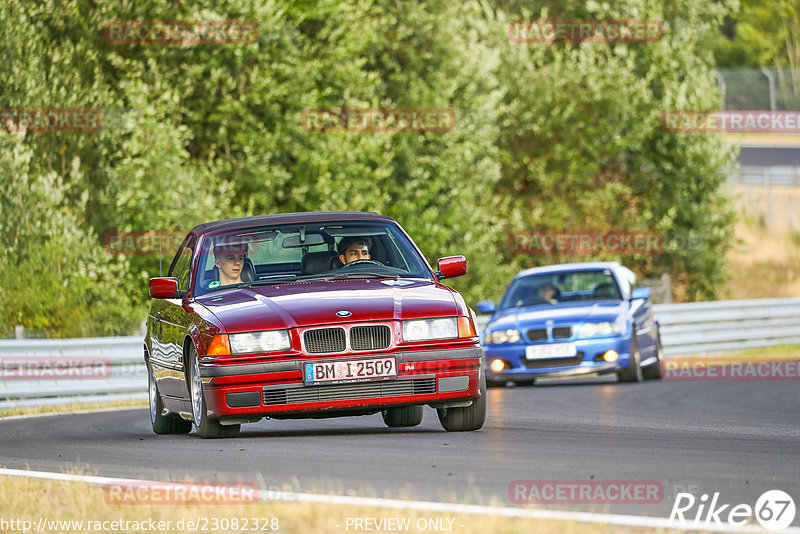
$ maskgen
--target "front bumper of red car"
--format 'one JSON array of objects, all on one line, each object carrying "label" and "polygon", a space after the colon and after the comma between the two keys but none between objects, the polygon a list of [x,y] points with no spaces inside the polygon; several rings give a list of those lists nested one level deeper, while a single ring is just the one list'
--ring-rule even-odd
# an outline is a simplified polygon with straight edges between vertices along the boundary
[{"label": "front bumper of red car", "polygon": [[200,373],[209,416],[223,421],[254,420],[264,416],[293,417],[335,415],[336,412],[377,412],[384,408],[418,404],[429,404],[436,407],[468,405],[471,400],[480,397],[479,381],[483,362],[483,355],[480,343],[474,342],[433,348],[396,350],[359,355],[359,359],[393,358],[396,363],[396,378],[340,383],[306,384],[303,375],[304,365],[310,362],[333,361],[345,355],[309,356],[287,360],[240,364],[200,361]]}]

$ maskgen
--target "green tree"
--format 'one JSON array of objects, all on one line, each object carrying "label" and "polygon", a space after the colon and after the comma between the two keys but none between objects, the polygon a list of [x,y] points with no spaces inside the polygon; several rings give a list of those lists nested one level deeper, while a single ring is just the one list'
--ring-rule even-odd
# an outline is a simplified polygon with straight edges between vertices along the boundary
[{"label": "green tree", "polygon": [[[719,101],[711,69],[711,56],[701,45],[703,35],[716,29],[724,12],[723,6],[699,5],[691,1],[655,3],[632,0],[611,5],[589,2],[575,13],[560,12],[557,18],[602,20],[641,19],[664,21],[664,38],[651,43],[498,43],[503,49],[497,78],[506,82],[499,143],[502,150],[503,170],[498,192],[508,197],[512,207],[508,215],[509,230],[584,230],[602,232],[641,230],[659,231],[667,238],[663,254],[625,257],[604,254],[592,259],[620,259],[647,277],[669,271],[689,299],[716,297],[718,284],[724,279],[724,253],[729,247],[731,214],[719,192],[723,168],[732,155],[717,135],[664,133],[658,120],[664,110],[718,109]],[[533,264],[586,259],[575,255],[523,257],[507,252],[500,261],[523,268]],[[548,11],[537,12],[521,8],[497,20],[553,18]],[[702,246],[681,248],[689,240]]]}]

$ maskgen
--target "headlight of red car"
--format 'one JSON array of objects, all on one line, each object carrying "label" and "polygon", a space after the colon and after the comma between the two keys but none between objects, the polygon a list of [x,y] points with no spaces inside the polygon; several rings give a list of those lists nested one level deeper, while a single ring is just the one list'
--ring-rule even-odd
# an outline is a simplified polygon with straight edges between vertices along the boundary
[{"label": "headlight of red car", "polygon": [[218,356],[236,354],[243,354],[273,352],[288,350],[291,348],[290,338],[287,330],[270,330],[226,335],[222,334],[215,337],[210,344],[208,354],[211,356]]},{"label": "headlight of red car", "polygon": [[459,331],[458,318],[454,317],[436,317],[438,318],[418,319],[403,321],[403,340],[407,342],[425,341],[430,340],[459,338]]},{"label": "headlight of red car", "polygon": [[267,331],[262,331],[233,334],[229,335],[232,354],[240,354],[283,351],[291,348],[290,338],[287,330],[271,330]]}]

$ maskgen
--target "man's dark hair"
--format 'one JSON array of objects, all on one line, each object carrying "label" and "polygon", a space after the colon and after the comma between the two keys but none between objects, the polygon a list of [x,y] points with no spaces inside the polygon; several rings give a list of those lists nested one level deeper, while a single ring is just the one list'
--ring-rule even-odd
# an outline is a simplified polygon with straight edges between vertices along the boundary
[{"label": "man's dark hair", "polygon": [[338,246],[338,252],[340,255],[344,255],[349,247],[353,244],[366,245],[370,250],[372,244],[370,238],[366,237],[344,237],[340,242]]}]

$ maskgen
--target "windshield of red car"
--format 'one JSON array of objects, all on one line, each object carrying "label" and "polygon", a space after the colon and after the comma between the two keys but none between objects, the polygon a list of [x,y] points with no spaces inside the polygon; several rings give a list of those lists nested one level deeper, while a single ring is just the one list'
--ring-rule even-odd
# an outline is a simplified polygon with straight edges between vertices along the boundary
[{"label": "windshield of red car", "polygon": [[507,289],[498,306],[499,309],[539,305],[554,305],[566,302],[602,300],[622,300],[622,295],[616,279],[610,269],[534,274],[515,279]]},{"label": "windshield of red car", "polygon": [[[433,279],[430,269],[405,234],[396,225],[379,222],[344,222],[338,221],[256,227],[216,232],[202,237],[194,285],[195,296],[233,286],[278,283],[319,278],[339,278],[380,277]],[[345,244],[355,241],[363,244],[369,252],[369,258],[346,265],[341,262],[339,248],[344,240]],[[237,262],[231,268],[224,264],[225,260]],[[227,275],[241,278],[233,284]]]}]

